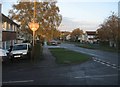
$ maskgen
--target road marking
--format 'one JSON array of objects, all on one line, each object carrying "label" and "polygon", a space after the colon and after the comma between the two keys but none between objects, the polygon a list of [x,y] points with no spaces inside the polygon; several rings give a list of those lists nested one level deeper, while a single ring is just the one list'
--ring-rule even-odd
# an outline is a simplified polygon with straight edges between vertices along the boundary
[{"label": "road marking", "polygon": [[103,61],[101,64],[105,64]]},{"label": "road marking", "polygon": [[107,66],[111,66],[109,64],[105,64]]},{"label": "road marking", "polygon": [[12,81],[2,82],[3,84],[8,83],[23,83],[30,82],[34,82],[34,80],[22,80],[20,81]]},{"label": "road marking", "polygon": [[113,74],[109,75],[98,75],[90,76],[78,77],[73,77],[76,78],[100,78],[107,77],[118,76],[118,74]]},{"label": "road marking", "polygon": [[111,68],[118,68],[116,67],[112,66],[114,67]]},{"label": "road marking", "polygon": [[109,67],[115,68],[119,70],[120,70],[120,66],[115,65],[117,64],[112,64],[109,62],[107,62],[98,58],[92,57],[93,61],[95,61],[107,66],[111,66]]},{"label": "road marking", "polygon": [[112,64],[112,66],[116,66],[116,64]]},{"label": "road marking", "polygon": [[94,60],[92,61],[96,61],[98,60]]},{"label": "road marking", "polygon": [[96,62],[100,62],[101,64],[101,61],[97,60],[96,61]]},{"label": "road marking", "polygon": [[109,62],[108,62],[104,61],[108,64],[112,64]]}]

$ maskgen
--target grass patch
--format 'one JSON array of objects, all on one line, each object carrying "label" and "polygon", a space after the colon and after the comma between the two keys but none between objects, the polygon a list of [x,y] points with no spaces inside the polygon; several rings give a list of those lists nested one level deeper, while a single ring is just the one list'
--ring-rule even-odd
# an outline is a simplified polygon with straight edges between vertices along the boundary
[{"label": "grass patch", "polygon": [[80,53],[72,51],[62,48],[49,48],[52,54],[56,59],[56,62],[59,64],[75,64],[82,63],[86,61],[90,60],[90,56],[85,54]]},{"label": "grass patch", "polygon": [[79,44],[75,45],[83,48],[92,49],[98,49],[98,46],[96,46],[89,44]]},{"label": "grass patch", "polygon": [[107,46],[103,46],[96,44],[76,44],[76,46],[89,49],[101,50],[111,52],[118,52],[118,50],[116,48]]},{"label": "grass patch", "polygon": [[88,49],[100,50],[105,51],[112,52],[116,52],[116,53],[120,52],[120,50],[118,48],[112,47],[107,46],[109,45],[105,45],[93,44],[85,43],[83,44],[79,42],[74,42],[66,41],[65,43],[73,44],[79,47],[80,47]]}]

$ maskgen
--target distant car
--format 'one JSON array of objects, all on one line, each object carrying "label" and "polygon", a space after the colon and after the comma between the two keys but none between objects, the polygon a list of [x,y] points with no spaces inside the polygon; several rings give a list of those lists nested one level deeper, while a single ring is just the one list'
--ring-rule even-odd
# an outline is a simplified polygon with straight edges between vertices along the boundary
[{"label": "distant car", "polygon": [[58,42],[55,40],[51,40],[50,43],[50,45],[58,45]]},{"label": "distant car", "polygon": [[0,49],[0,61],[2,61],[3,62],[8,60],[8,59],[7,55],[8,51],[3,49]]},{"label": "distant car", "polygon": [[31,57],[31,50],[32,52],[31,48],[32,50],[31,45],[30,43],[20,43],[22,44],[17,44],[13,45],[11,52],[9,54],[9,59],[13,60],[14,59],[19,59],[17,58],[22,59],[26,58],[30,59]]},{"label": "distant car", "polygon": [[57,41],[58,44],[61,44],[61,41]]}]

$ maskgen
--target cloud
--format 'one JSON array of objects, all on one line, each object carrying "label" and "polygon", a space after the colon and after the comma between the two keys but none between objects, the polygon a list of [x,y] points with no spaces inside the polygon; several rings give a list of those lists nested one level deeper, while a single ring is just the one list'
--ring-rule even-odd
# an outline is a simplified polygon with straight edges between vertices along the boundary
[{"label": "cloud", "polygon": [[99,25],[100,24],[94,21],[86,21],[88,20],[84,21],[86,20],[82,21],[83,20],[79,21],[78,22],[79,18],[78,20],[66,17],[63,17],[63,19],[61,25],[59,26],[59,30],[64,31],[71,31],[77,28],[79,28],[83,30],[84,31],[91,30],[92,31],[97,29]]}]

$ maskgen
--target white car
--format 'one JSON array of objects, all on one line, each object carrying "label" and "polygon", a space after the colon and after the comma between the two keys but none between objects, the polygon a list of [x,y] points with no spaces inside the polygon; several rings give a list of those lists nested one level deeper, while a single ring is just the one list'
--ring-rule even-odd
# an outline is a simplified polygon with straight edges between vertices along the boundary
[{"label": "white car", "polygon": [[58,45],[58,42],[55,40],[51,40],[50,43],[50,45]]},{"label": "white car", "polygon": [[9,55],[9,59],[13,59],[24,58],[29,58],[30,60],[31,54],[31,44],[29,43],[20,43],[22,44],[17,44],[13,45],[12,49]]},{"label": "white car", "polygon": [[3,49],[0,49],[0,61],[2,61],[2,62],[7,60],[7,55],[8,51]]}]

